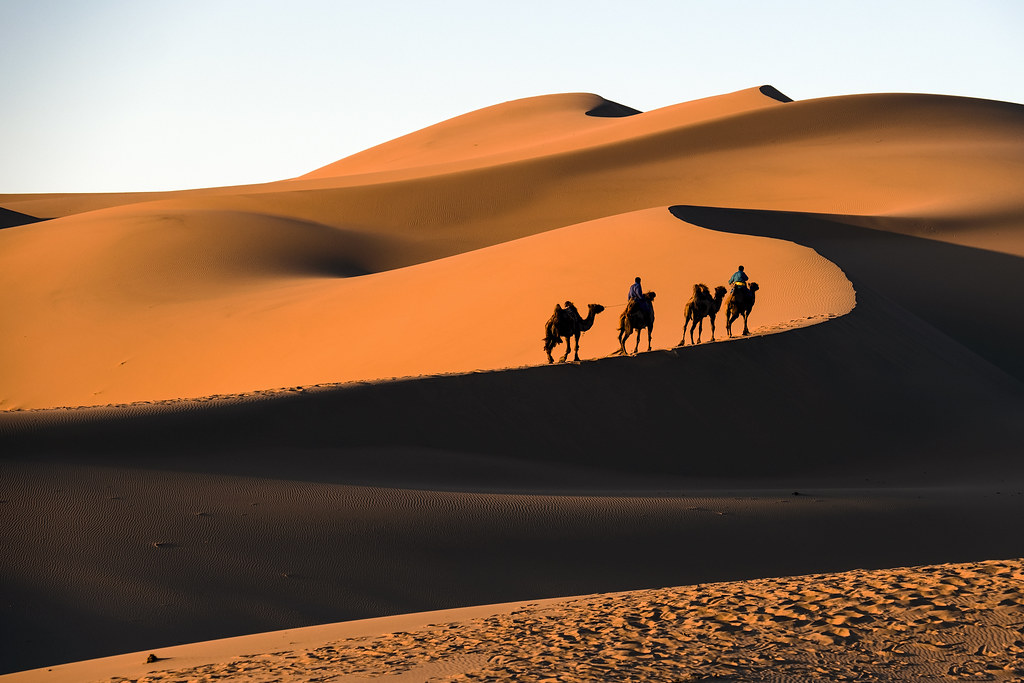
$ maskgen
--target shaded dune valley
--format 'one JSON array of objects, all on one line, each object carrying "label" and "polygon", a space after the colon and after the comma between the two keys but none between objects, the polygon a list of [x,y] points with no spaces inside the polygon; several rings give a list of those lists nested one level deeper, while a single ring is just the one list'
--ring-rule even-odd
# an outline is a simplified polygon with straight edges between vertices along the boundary
[{"label": "shaded dune valley", "polygon": [[[614,679],[631,670],[641,680],[911,680],[922,676],[1020,681],[1024,595],[1020,588],[1024,507],[1024,289],[1024,105],[948,96],[874,93],[797,101],[767,85],[645,112],[587,93],[548,95],[502,103],[438,123],[291,179],[264,184],[170,192],[0,195],[0,525],[1,679],[14,681],[237,680],[441,680]],[[628,288],[638,275],[653,298],[654,327],[618,350]],[[564,342],[545,355],[546,321],[568,301],[588,319],[566,363]],[[740,263],[757,287],[753,306],[727,328],[730,278]],[[721,290],[693,343],[683,321],[698,284]]]}]

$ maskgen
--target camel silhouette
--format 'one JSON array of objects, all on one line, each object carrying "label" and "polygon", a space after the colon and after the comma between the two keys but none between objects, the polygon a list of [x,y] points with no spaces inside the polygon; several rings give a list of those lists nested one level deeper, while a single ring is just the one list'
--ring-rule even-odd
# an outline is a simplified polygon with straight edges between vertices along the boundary
[{"label": "camel silhouette", "polygon": [[746,337],[749,333],[747,322],[748,317],[754,305],[756,293],[759,288],[757,283],[751,283],[746,287],[736,287],[734,291],[731,295],[727,304],[726,317],[727,334],[732,338],[731,325],[741,314],[743,318],[743,330],[742,335]]},{"label": "camel silhouette", "polygon": [[579,362],[579,342],[581,334],[593,326],[597,314],[603,312],[604,308],[601,304],[588,304],[589,311],[587,317],[583,320],[572,301],[565,301],[565,308],[557,304],[545,327],[544,348],[549,363],[553,362],[551,351],[565,339],[566,347],[565,353],[558,362],[565,362],[570,351],[572,338],[576,341],[574,362]]},{"label": "camel silhouette", "polygon": [[715,319],[720,309],[727,290],[722,286],[717,286],[713,297],[705,283],[694,284],[692,296],[685,306],[685,319],[682,339],[678,346],[685,346],[687,326],[689,326],[691,344],[694,344],[693,335],[697,328],[697,343],[701,343],[702,327],[703,320],[706,316],[710,319],[711,331],[711,342],[715,341]]},{"label": "camel silhouette", "polygon": [[628,303],[620,318],[618,339],[621,347],[615,354],[620,355],[626,355],[625,343],[635,331],[637,336],[633,354],[637,354],[642,330],[646,328],[648,335],[648,351],[650,351],[654,319],[653,301],[656,296],[655,292],[651,291],[644,294],[644,298],[650,306],[637,305],[636,301],[632,300]]}]

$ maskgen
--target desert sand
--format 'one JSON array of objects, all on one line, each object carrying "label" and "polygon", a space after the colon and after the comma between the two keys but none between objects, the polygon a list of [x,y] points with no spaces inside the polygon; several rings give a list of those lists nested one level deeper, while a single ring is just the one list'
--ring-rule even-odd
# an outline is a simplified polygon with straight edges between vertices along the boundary
[{"label": "desert sand", "polygon": [[656,589],[476,607],[381,618],[172,647],[154,654],[141,652],[6,676],[5,681],[40,680],[56,683],[90,681],[117,683],[189,681],[331,681],[342,683],[381,681],[590,681],[623,680],[669,681],[746,680],[793,681],[820,680],[1019,680],[1024,673],[1024,562],[1016,560],[850,572]]},{"label": "desert sand", "polygon": [[[769,652],[783,657],[787,676],[856,676],[974,675],[979,656],[1012,679],[1013,642],[994,634],[1019,622],[1019,603],[988,603],[987,590],[1012,591],[1024,545],[1012,528],[1024,511],[1024,356],[1020,354],[1024,228],[1024,106],[1010,103],[931,95],[875,94],[797,101],[767,86],[644,112],[589,94],[549,95],[504,103],[442,122],[295,178],[267,184],[164,193],[0,195],[0,522],[2,528],[3,671],[40,679],[56,664],[284,629],[486,604],[500,624],[454,613],[451,638],[508,641],[512,615],[527,613],[547,641],[565,639],[566,623],[603,622],[579,649],[624,646],[618,668],[646,666],[654,642],[628,640],[607,624],[669,605],[687,627],[642,636],[672,643],[665,675],[766,677]],[[748,336],[727,336],[724,305],[699,345],[681,345],[683,310],[695,284],[722,285],[741,262],[759,287]],[[372,644],[383,660],[353,669],[351,644],[331,646],[339,677],[398,673],[450,658],[452,641],[436,634]],[[566,668],[577,655],[531,660],[525,635],[517,652],[486,649],[430,676],[604,676]],[[553,307],[566,301],[605,306],[581,340],[580,362],[548,365],[540,341]],[[634,275],[656,294],[652,352],[616,356],[618,320]],[[856,627],[858,649],[836,632],[853,627],[777,616],[786,600],[840,617],[884,602],[885,624]],[[949,604],[970,605],[980,616],[948,622],[971,632],[929,665],[927,646]],[[261,659],[245,681],[304,675],[298,650]],[[806,580],[850,588],[818,596]],[[700,595],[716,595],[723,608],[710,615]],[[218,659],[201,679],[238,666]],[[96,680],[141,676],[107,669]],[[746,595],[767,612],[750,617]]]}]

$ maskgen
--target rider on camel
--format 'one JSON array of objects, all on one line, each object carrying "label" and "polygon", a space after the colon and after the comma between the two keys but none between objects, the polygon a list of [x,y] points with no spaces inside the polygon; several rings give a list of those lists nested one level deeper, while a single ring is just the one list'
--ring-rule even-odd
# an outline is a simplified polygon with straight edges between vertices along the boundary
[{"label": "rider on camel", "polygon": [[748,279],[747,275],[744,271],[744,267],[740,264],[736,273],[735,272],[727,283],[731,286],[730,293],[734,293],[737,286],[738,287],[746,287],[746,283]]},{"label": "rider on camel", "polygon": [[649,312],[652,308],[652,304],[644,294],[641,284],[641,278],[638,276],[630,287],[628,292],[627,311],[633,306],[638,305],[644,306]]}]

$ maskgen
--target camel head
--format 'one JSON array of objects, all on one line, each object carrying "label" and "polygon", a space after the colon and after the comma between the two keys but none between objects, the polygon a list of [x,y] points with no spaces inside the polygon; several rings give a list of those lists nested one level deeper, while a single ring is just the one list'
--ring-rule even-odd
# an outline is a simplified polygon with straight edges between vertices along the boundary
[{"label": "camel head", "polygon": [[649,291],[644,295],[647,300],[649,301],[653,301],[656,297],[656,293],[653,291]]},{"label": "camel head", "polygon": [[758,287],[757,283],[750,283],[749,288],[750,292],[754,292],[758,291],[759,287]]},{"label": "camel head", "polygon": [[587,318],[582,321],[582,327],[583,331],[588,331],[593,325],[596,319],[596,315],[605,310],[603,305],[597,304],[589,304],[587,309],[589,309]]},{"label": "camel head", "polygon": [[723,299],[727,292],[727,288],[723,286],[717,286],[715,289],[715,299],[719,301]]}]

